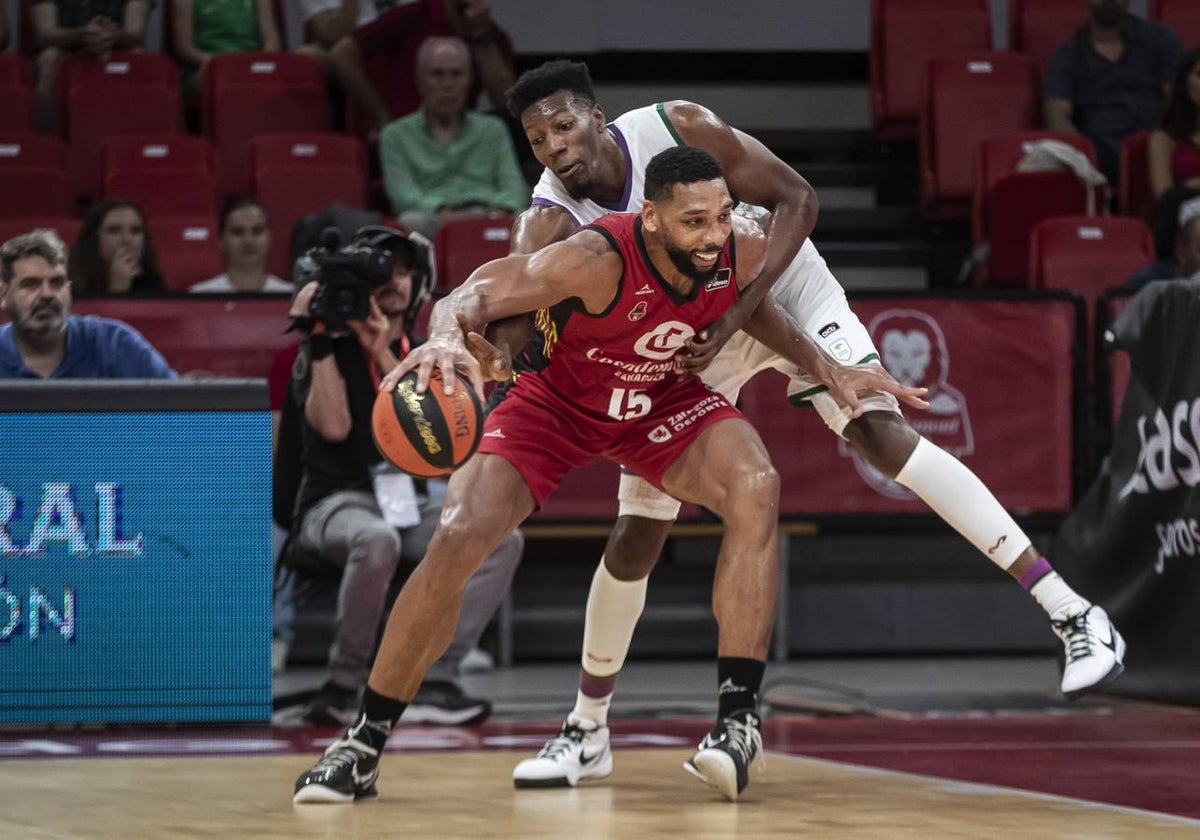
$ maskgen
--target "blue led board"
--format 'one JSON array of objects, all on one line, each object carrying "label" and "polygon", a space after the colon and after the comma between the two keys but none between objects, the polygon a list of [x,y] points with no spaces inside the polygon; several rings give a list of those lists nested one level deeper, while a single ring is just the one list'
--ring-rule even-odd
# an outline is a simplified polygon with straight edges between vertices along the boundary
[{"label": "blue led board", "polygon": [[268,720],[270,715],[271,547],[271,428],[264,382],[88,383],[31,383],[37,390],[0,382],[0,723],[152,723]]}]

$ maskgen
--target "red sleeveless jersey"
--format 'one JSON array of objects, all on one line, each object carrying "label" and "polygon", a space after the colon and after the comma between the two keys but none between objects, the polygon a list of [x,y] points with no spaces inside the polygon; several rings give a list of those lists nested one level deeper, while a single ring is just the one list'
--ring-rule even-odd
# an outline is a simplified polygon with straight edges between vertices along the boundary
[{"label": "red sleeveless jersey", "polygon": [[685,296],[669,284],[654,267],[645,248],[640,213],[624,213],[605,216],[584,228],[602,234],[622,259],[624,268],[614,299],[602,314],[589,314],[577,298],[537,312],[537,323],[544,340],[529,369],[522,371],[514,387],[518,390],[529,376],[598,420],[631,420],[651,412],[657,397],[677,383],[673,357],[686,341],[713,322],[733,304],[739,293],[734,270],[734,236],[728,238],[711,281],[694,283],[691,293]]}]

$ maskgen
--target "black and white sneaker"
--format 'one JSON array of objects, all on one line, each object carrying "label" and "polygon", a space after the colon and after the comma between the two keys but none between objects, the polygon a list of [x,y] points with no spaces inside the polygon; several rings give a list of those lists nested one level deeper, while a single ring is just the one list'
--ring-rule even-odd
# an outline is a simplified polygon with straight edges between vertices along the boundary
[{"label": "black and white sneaker", "polygon": [[606,777],[611,774],[613,765],[608,727],[585,721],[572,714],[563,725],[558,735],[547,741],[536,756],[519,762],[513,770],[514,787],[521,788],[575,787],[581,779]]},{"label": "black and white sneaker", "polygon": [[321,760],[297,779],[293,799],[293,804],[304,804],[347,803],[377,795],[375,784],[379,774],[379,751],[347,733],[344,737],[332,743],[326,750]]},{"label": "black and white sneaker", "polygon": [[1062,641],[1065,649],[1065,665],[1062,678],[1061,689],[1068,699],[1075,699],[1091,691],[1102,689],[1117,679],[1124,671],[1123,658],[1126,646],[1124,640],[1102,608],[1094,605],[1081,612],[1051,621],[1052,628]]},{"label": "black and white sneaker", "polygon": [[756,765],[760,773],[766,764],[763,755],[759,717],[751,711],[742,710],[722,719],[710,733],[701,741],[695,754],[683,764],[683,768],[716,789],[730,801],[736,801],[749,782],[749,772],[751,765]]},{"label": "black and white sneaker", "polygon": [[457,684],[446,681],[427,681],[422,683],[412,701],[408,706],[403,717],[404,723],[421,723],[443,725],[472,725],[482,723],[491,714],[492,706],[488,700],[468,697]]}]

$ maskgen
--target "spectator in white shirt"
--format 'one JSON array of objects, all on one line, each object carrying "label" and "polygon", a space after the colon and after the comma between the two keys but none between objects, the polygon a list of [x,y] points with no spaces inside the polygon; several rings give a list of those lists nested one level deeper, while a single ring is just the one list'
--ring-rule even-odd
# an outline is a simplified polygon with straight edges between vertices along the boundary
[{"label": "spectator in white shirt", "polygon": [[191,286],[189,293],[267,293],[290,294],[294,291],[293,285],[267,272],[266,267],[271,241],[267,215],[263,207],[250,198],[233,197],[226,200],[220,213],[218,231],[225,269],[224,273]]}]

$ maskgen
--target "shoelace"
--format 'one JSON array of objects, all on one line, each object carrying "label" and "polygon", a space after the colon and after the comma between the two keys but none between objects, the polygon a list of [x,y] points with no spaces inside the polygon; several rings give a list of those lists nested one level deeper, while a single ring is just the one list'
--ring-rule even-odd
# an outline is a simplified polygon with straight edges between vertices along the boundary
[{"label": "shoelace", "polygon": [[350,766],[362,758],[373,758],[378,756],[378,752],[359,741],[343,738],[332,743],[318,763],[317,768],[321,767],[336,769]]},{"label": "shoelace", "polygon": [[1066,658],[1068,664],[1092,654],[1093,644],[1093,633],[1088,618],[1090,609],[1073,616],[1053,622],[1054,626],[1061,631],[1065,638],[1067,646]]},{"label": "shoelace", "polygon": [[743,762],[747,764],[752,764],[761,772],[765,767],[765,757],[762,747],[762,738],[760,730],[748,720],[741,720],[737,718],[725,718],[724,723],[730,747],[738,752]]},{"label": "shoelace", "polygon": [[564,752],[576,745],[581,744],[587,733],[581,728],[565,724],[559,734],[545,744],[537,757],[556,759]]}]

